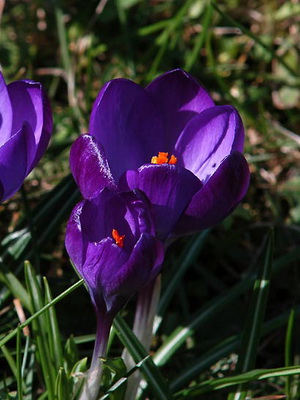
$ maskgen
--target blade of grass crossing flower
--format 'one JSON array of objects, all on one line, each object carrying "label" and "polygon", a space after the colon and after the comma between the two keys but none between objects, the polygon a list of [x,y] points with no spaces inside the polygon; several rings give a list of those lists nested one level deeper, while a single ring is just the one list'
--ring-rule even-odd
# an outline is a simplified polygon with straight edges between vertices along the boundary
[{"label": "blade of grass crossing flower", "polygon": [[[48,394],[49,400],[55,400],[55,370],[53,366],[52,359],[47,338],[47,317],[43,314],[33,320],[32,326],[37,348],[37,356],[41,365],[45,384]],[[43,308],[43,298],[40,284],[29,262],[25,262],[25,278],[27,287],[30,294],[32,307],[32,311],[35,312]]]},{"label": "blade of grass crossing flower", "polygon": [[[36,228],[37,245],[40,250],[48,243],[50,238],[55,235],[62,222],[79,199],[80,195],[70,175],[64,179],[50,192],[48,197],[38,206],[32,212],[33,218],[33,222]],[[18,230],[7,236],[3,242],[5,249],[1,256],[3,261],[0,265],[0,280],[4,282],[7,287],[3,288],[0,292],[0,305],[1,307],[10,296],[10,292],[20,299],[25,307],[30,311],[30,304],[29,297],[25,290],[15,276],[19,271],[23,270],[23,265],[24,259],[28,259],[32,251],[31,244],[32,239],[29,230],[20,226]],[[9,268],[12,256],[14,260],[13,268],[17,266],[13,274]],[[9,236],[11,240],[7,241]]]},{"label": "blade of grass crossing flower", "polygon": [[[292,309],[290,313],[288,322],[287,327],[285,341],[285,366],[287,367],[292,365],[292,348],[293,334],[295,319],[295,309]],[[291,379],[288,375],[286,378],[285,389],[285,393],[287,393],[292,400],[293,396],[292,398],[291,383]]]},{"label": "blade of grass crossing flower", "polygon": [[[63,354],[61,338],[56,315],[55,309],[56,308],[52,307],[47,311],[46,315],[48,318],[48,324],[49,330],[48,334],[50,351],[53,356],[55,367],[57,371],[63,366]],[[49,286],[46,278],[44,276],[43,280],[45,291],[45,304],[49,303],[53,300]]]},{"label": "blade of grass crossing flower", "polygon": [[[255,281],[248,313],[244,327],[238,361],[236,369],[237,371],[242,373],[250,370],[254,367],[257,354],[257,348],[260,340],[263,322],[269,290],[271,274],[272,274],[274,238],[273,230],[271,230],[267,237],[258,267],[258,273],[256,281]],[[247,392],[242,384],[237,390],[236,393],[232,393],[228,396],[228,400],[245,400]]]},{"label": "blade of grass crossing flower", "polygon": [[[117,316],[114,321],[114,327],[118,336],[122,343],[128,350],[136,364],[149,355],[148,354],[131,330],[121,316]],[[146,362],[140,366],[141,371],[147,380],[150,388],[155,395],[158,400],[168,400],[173,398],[170,392],[167,384],[156,365],[153,362],[151,358],[148,358]]]},{"label": "blade of grass crossing flower", "polygon": [[[47,304],[36,312],[23,323],[20,326],[21,330],[22,329],[28,325],[41,315],[47,310],[62,299],[82,285],[84,281],[81,279],[55,298],[49,303]],[[15,329],[0,340],[0,347],[2,346],[6,343],[17,334],[17,328]]]},{"label": "blade of grass crossing flower", "polygon": [[122,386],[127,383],[129,375],[130,376],[147,361],[150,357],[149,355],[146,357],[138,363],[137,363],[135,367],[133,368],[126,374],[115,383],[107,390],[105,395],[104,395],[98,400],[105,400],[110,398],[111,397],[110,395],[120,388]]}]

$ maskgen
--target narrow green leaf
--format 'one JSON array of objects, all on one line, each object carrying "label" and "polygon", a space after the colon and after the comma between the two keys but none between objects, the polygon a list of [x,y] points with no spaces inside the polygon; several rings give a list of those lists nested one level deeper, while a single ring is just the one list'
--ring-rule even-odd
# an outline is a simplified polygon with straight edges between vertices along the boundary
[{"label": "narrow green leaf", "polygon": [[[47,315],[49,319],[48,325],[49,327],[48,336],[50,351],[53,357],[55,364],[56,370],[63,366],[63,354],[61,338],[56,315],[55,309],[56,308],[52,307],[47,310]],[[49,286],[46,278],[44,276],[43,280],[45,289],[45,304],[49,303],[53,300]]]},{"label": "narrow green leaf", "polygon": [[23,379],[22,375],[21,356],[21,331],[20,327],[18,327],[16,345],[16,359],[17,379],[17,392],[18,400],[22,400],[23,398]]},{"label": "narrow green leaf", "polygon": [[168,277],[167,281],[167,285],[163,286],[162,293],[157,312],[158,316],[156,319],[154,332],[156,332],[159,326],[165,312],[172,298],[177,292],[178,288],[181,284],[183,277],[196,258],[198,257],[202,250],[208,235],[209,230],[205,230],[207,231],[202,232],[196,237],[191,239],[188,243],[183,252],[182,256],[179,260],[175,269],[175,273]]},{"label": "narrow green leaf", "polygon": [[[217,313],[223,310],[227,306],[233,303],[237,298],[248,290],[253,284],[256,278],[252,273],[228,291],[220,295],[202,307],[202,309],[191,318],[190,323],[183,327],[181,326],[175,329],[166,339],[161,347],[157,351],[153,358],[156,365],[164,365],[180,347],[180,346],[184,344],[187,338],[192,335],[195,330],[208,321]],[[273,274],[280,272],[285,267],[294,261],[299,259],[300,253],[300,248],[296,248],[295,250],[278,259],[274,264]]]},{"label": "narrow green leaf", "polygon": [[15,378],[17,379],[17,375],[18,376],[16,363],[11,353],[7,347],[6,346],[2,346],[1,349],[4,356]]},{"label": "narrow green leaf", "polygon": [[70,394],[68,386],[68,381],[65,370],[61,367],[59,370],[56,380],[55,387],[55,400],[66,400],[70,399]]},{"label": "narrow green leaf", "polygon": [[[37,346],[37,352],[42,369],[45,383],[47,389],[49,400],[55,400],[55,397],[54,393],[55,389],[55,371],[53,367],[52,360],[47,339],[47,335],[45,329],[47,325],[47,320],[45,315],[41,314],[38,318],[35,318],[32,325],[35,339]],[[36,276],[29,262],[25,262],[25,278],[27,287],[30,294],[31,300],[31,307],[34,313],[35,312],[43,308],[43,298],[40,285]]]},{"label": "narrow green leaf", "polygon": [[[295,320],[295,309],[292,309],[290,313],[287,326],[285,342],[285,366],[288,367],[292,365],[292,348],[293,332]],[[291,380],[289,376],[287,376],[286,381],[285,389],[285,393],[289,394],[289,397],[292,398],[291,393]]]},{"label": "narrow green leaf", "polygon": [[[119,338],[123,344],[128,350],[136,364],[149,355],[123,319],[119,316],[117,316],[114,321],[114,327]],[[153,362],[150,357],[140,368],[152,391],[156,396],[158,400],[167,400],[172,399],[172,396],[166,382],[162,376],[159,370]]]},{"label": "narrow green leaf", "polygon": [[[242,339],[236,371],[241,373],[249,371],[254,367],[257,354],[257,348],[260,340],[262,327],[269,290],[271,274],[272,274],[273,258],[274,236],[273,230],[271,230],[267,236],[258,267],[258,274],[255,282],[244,329]],[[240,386],[235,393],[231,393],[228,398],[230,400],[244,400],[246,397],[246,391],[243,386]]]},{"label": "narrow green leaf", "polygon": [[242,384],[252,382],[252,381],[269,379],[279,377],[297,375],[300,373],[300,366],[283,368],[272,369],[268,369],[254,370],[232,377],[213,379],[206,381],[198,385],[183,390],[178,392],[174,395],[175,399],[184,399],[188,397],[196,397],[202,394],[222,389],[228,387]]},{"label": "narrow green leaf", "polygon": [[111,399],[111,394],[115,392],[115,391],[119,389],[127,383],[128,379],[128,377],[132,375],[137,369],[141,368],[141,367],[150,357],[149,355],[146,357],[138,363],[127,373],[123,376],[112,386],[107,390],[105,395],[104,395],[98,400],[102,400]]},{"label": "narrow green leaf", "polygon": [[64,358],[64,366],[67,373],[69,375],[74,366],[78,361],[79,356],[78,355],[78,351],[77,346],[73,337],[72,335],[67,341],[65,345]]},{"label": "narrow green leaf", "polygon": [[[102,392],[107,393],[109,390],[111,394],[111,400],[120,400],[124,399],[125,392],[127,387],[123,384],[124,380],[125,379],[121,379],[127,374],[127,369],[125,364],[122,358],[119,357],[117,358],[102,359],[103,365],[103,370],[101,380],[101,388]],[[113,390],[110,388],[113,387]]]},{"label": "narrow green leaf", "polygon": [[205,38],[213,17],[213,9],[210,2],[208,2],[206,6],[206,10],[203,19],[202,29],[198,35],[197,39],[195,43],[194,47],[187,60],[184,68],[185,70],[190,71],[190,70],[195,63],[199,57],[200,52],[205,42]]},{"label": "narrow green leaf", "polygon": [[294,70],[285,62],[284,58],[276,53],[273,48],[267,45],[261,40],[260,36],[255,34],[234,19],[232,18],[220,8],[217,4],[216,0],[212,0],[211,3],[212,5],[221,16],[226,20],[227,20],[230,25],[235,26],[241,30],[244,34],[253,39],[255,43],[262,47],[265,51],[269,53],[272,59],[276,59],[280,64],[284,66],[284,67],[292,76],[297,78],[298,77],[298,73]]},{"label": "narrow green leaf", "polygon": [[[22,329],[31,323],[38,317],[55,304],[61,300],[69,294],[75,290],[83,284],[83,279],[81,279],[81,280],[77,282],[51,301],[51,302],[47,304],[42,308],[36,312],[23,323],[20,326],[21,330]],[[3,338],[0,341],[0,347],[4,345],[6,343],[17,334],[17,329],[19,328],[15,328],[15,329]]]},{"label": "narrow green leaf", "polygon": [[7,271],[2,271],[4,272],[0,272],[0,279],[9,289],[13,296],[19,299],[27,310],[30,310],[30,298],[28,293],[22,284],[15,275],[11,272]]}]

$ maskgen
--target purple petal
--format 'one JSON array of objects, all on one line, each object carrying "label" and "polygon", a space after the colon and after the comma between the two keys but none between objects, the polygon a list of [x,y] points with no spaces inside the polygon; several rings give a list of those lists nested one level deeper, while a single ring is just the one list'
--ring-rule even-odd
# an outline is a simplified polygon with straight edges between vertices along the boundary
[{"label": "purple petal", "polygon": [[99,249],[94,248],[93,259],[89,258],[84,268],[84,273],[89,274],[87,278],[91,280],[95,279],[93,290],[104,292],[103,295],[106,305],[108,313],[113,309],[120,309],[129,299],[134,293],[142,289],[148,283],[159,273],[163,259],[162,244],[159,251],[157,251],[158,243],[153,236],[143,233],[127,259],[124,258],[125,252],[114,244],[108,239],[99,244]]},{"label": "purple petal", "polygon": [[27,166],[29,161],[30,151],[34,142],[34,138],[31,129],[24,125],[22,128],[0,147],[0,178],[3,191],[1,201],[5,200],[12,196],[21,186],[28,172]]},{"label": "purple petal", "polygon": [[[88,225],[91,221],[85,218],[91,217],[91,209],[86,210],[88,206],[95,203],[94,199],[91,201],[84,200],[76,206],[73,211],[67,226],[66,239],[66,247],[71,259],[84,279],[88,286],[93,300],[97,308],[103,307],[103,297],[105,302],[107,312],[113,312],[118,311],[133,294],[144,286],[158,274],[163,260],[163,246],[153,236],[143,232],[131,248],[129,252],[126,249],[126,243],[127,237],[125,237],[125,244],[123,248],[118,247],[111,237],[102,237],[99,242],[93,241],[98,225],[99,230],[103,232],[103,227],[99,226],[97,219],[90,226],[92,232],[87,232]],[[117,196],[108,197],[110,193],[108,193],[104,196],[109,205]],[[110,216],[106,215],[107,221],[102,221],[104,226],[110,223]],[[98,235],[95,239],[99,239]]]},{"label": "purple petal", "polygon": [[98,290],[102,292],[105,290],[110,291],[110,287],[116,279],[116,275],[121,267],[125,264],[128,259],[128,254],[114,243],[113,239],[108,237],[102,240],[98,243],[89,243],[87,248],[86,259],[82,269],[82,275],[90,288]]},{"label": "purple petal", "polygon": [[40,83],[31,81],[16,81],[7,86],[13,110],[13,125],[12,129],[14,133],[19,130],[25,122],[32,130],[35,140],[29,152],[33,152],[30,156],[31,162],[28,166],[28,172],[30,172],[40,159],[48,144],[51,135],[52,127],[52,117],[50,104],[44,92]]},{"label": "purple petal", "polygon": [[81,226],[82,232],[86,237],[88,242],[97,243],[103,239],[108,237],[112,237],[112,230],[116,229],[120,235],[125,235],[124,248],[127,252],[130,252],[135,242],[134,231],[133,233],[129,221],[132,215],[127,216],[128,210],[128,204],[123,200],[121,196],[107,189],[103,189],[97,198],[85,202],[81,215]]},{"label": "purple petal", "polygon": [[42,90],[41,97],[42,95],[42,103],[43,121],[42,130],[39,136],[35,131],[35,138],[39,137],[38,145],[35,157],[30,167],[30,172],[39,161],[45,152],[50,140],[53,128],[53,123],[52,112],[50,102],[46,93]]},{"label": "purple petal", "polygon": [[196,115],[206,109],[214,106],[214,102],[206,91],[194,78],[184,71],[179,69],[168,72],[160,76],[152,82],[146,87],[146,91],[152,96],[153,100],[159,109],[163,120],[164,134],[167,140],[165,148],[161,148],[156,151],[165,151],[172,152],[174,148],[177,139],[187,123]]},{"label": "purple petal", "polygon": [[160,114],[157,109],[156,105],[144,89],[129,80],[121,79],[117,79],[107,83],[99,94],[94,104],[90,120],[90,134],[94,136],[103,147],[110,166],[112,174],[117,182],[124,171],[128,169],[136,169],[147,162],[150,162],[152,156],[165,149],[165,141],[160,118]]},{"label": "purple petal", "polygon": [[220,222],[233,211],[238,204],[245,195],[247,191],[249,183],[249,170],[247,162],[242,154],[234,150],[221,164],[217,170],[203,187],[193,197],[184,214],[180,219],[174,230],[175,235],[182,235],[195,232],[206,229],[215,225]]},{"label": "purple petal", "polygon": [[6,84],[3,77],[2,73],[0,71],[0,146],[1,146],[11,137],[12,133],[12,109],[11,104],[8,93]]},{"label": "purple petal", "polygon": [[206,110],[191,120],[182,133],[177,142],[175,148],[175,155],[178,156],[178,165],[181,165],[190,170],[196,175],[204,184],[217,169],[224,158],[229,155],[232,150],[243,151],[244,131],[242,122],[237,111],[232,106],[216,106]]},{"label": "purple petal", "polygon": [[198,178],[189,171],[185,169],[172,165],[165,164],[161,165],[156,165],[148,164],[141,167],[135,175],[130,171],[126,175],[128,188],[132,189],[136,188],[144,192],[150,201],[152,205],[157,233],[160,239],[165,239],[172,230],[179,217],[195,193],[200,189],[202,185]]},{"label": "purple petal", "polygon": [[85,261],[85,257],[86,247],[84,250],[83,235],[81,225],[81,217],[82,209],[85,203],[84,199],[76,205],[73,209],[66,227],[65,244],[68,253],[73,263],[82,275],[82,267]]},{"label": "purple petal", "polygon": [[112,176],[103,150],[94,137],[86,134],[79,137],[72,145],[70,153],[70,167],[75,180],[84,198],[89,199],[96,197],[104,187],[115,188],[115,184]]}]

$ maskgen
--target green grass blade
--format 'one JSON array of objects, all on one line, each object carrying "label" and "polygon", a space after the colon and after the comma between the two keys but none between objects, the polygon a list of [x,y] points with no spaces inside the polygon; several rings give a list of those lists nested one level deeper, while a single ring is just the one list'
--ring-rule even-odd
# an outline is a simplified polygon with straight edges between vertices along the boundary
[{"label": "green grass blade", "polygon": [[246,35],[252,39],[268,53],[269,53],[272,59],[276,59],[281,65],[283,65],[286,70],[293,76],[297,78],[298,77],[298,73],[291,68],[285,61],[283,57],[279,56],[276,52],[262,41],[259,36],[253,33],[238,22],[234,19],[229,16],[226,12],[222,11],[215,0],[211,2],[212,5],[216,10],[230,25],[235,26],[239,29]]},{"label": "green grass blade", "polygon": [[[285,366],[288,367],[292,365],[292,349],[293,333],[295,321],[295,309],[292,309],[290,313],[287,326],[285,342]],[[291,379],[288,375],[286,379],[285,389],[285,393],[289,394],[289,397],[292,398],[291,391]]]},{"label": "green grass blade", "polygon": [[297,375],[300,373],[300,369],[299,365],[294,367],[288,367],[273,369],[268,369],[254,370],[241,374],[231,377],[209,380],[202,383],[194,386],[190,388],[185,389],[175,394],[175,399],[182,399],[190,397],[196,397],[206,393],[232,386],[239,385],[247,383],[258,380],[263,380],[278,377]]},{"label": "green grass blade", "polygon": [[[49,319],[48,324],[50,330],[48,333],[50,351],[53,356],[55,365],[57,372],[63,365],[63,354],[61,338],[56,315],[55,309],[56,308],[52,307],[48,309],[47,314]],[[45,304],[49,303],[53,300],[49,286],[46,278],[44,277],[43,281],[45,290]]]},{"label": "green grass blade", "polygon": [[17,375],[18,376],[16,363],[13,356],[12,355],[10,351],[6,346],[2,346],[1,349],[4,356],[6,360],[9,365],[12,372],[15,378],[17,379]]},{"label": "green grass blade", "polygon": [[[147,352],[123,319],[119,316],[117,316],[114,321],[114,327],[118,336],[122,343],[128,350],[136,364],[148,356]],[[158,400],[164,400],[173,399],[169,389],[167,384],[156,365],[153,362],[151,358],[148,358],[146,362],[142,364],[140,368],[147,381],[152,392]]]},{"label": "green grass blade", "polygon": [[184,249],[183,254],[178,263],[175,269],[175,274],[172,270],[171,276],[168,276],[166,280],[168,284],[163,286],[162,293],[158,308],[158,317],[156,318],[154,331],[156,332],[158,328],[168,306],[172,298],[176,293],[182,281],[184,275],[188,269],[193,263],[196,258],[198,257],[202,250],[209,232],[209,230],[206,230],[198,235],[196,238],[191,239],[188,244]]},{"label": "green grass blade", "polygon": [[184,69],[188,71],[192,68],[196,61],[205,42],[205,37],[206,39],[207,32],[212,21],[213,13],[213,9],[210,2],[208,2],[206,6],[206,10],[203,19],[202,29],[198,36],[193,49],[186,62]]},{"label": "green grass blade", "polygon": [[68,381],[64,368],[60,368],[57,377],[55,387],[55,399],[58,400],[67,400],[70,398],[70,394],[68,386]]},{"label": "green grass blade", "polygon": [[[39,361],[40,361],[49,400],[55,400],[54,389],[55,391],[55,371],[53,367],[52,358],[50,353],[46,330],[47,324],[47,317],[42,313],[38,318],[35,318],[32,325],[34,336],[36,342]],[[40,285],[36,276],[29,262],[25,262],[25,277],[28,290],[30,294],[33,313],[43,308],[43,298]]]},{"label": "green grass blade", "polygon": [[[22,284],[15,275],[11,272],[7,271],[0,272],[0,279],[7,287],[11,293],[14,297],[20,299],[24,307],[28,310],[32,309],[31,308],[30,302],[30,298],[28,293]],[[2,295],[0,299],[0,305],[2,302]]]},{"label": "green grass blade", "polygon": [[[232,288],[211,301],[202,308],[190,321],[190,323],[185,326],[176,328],[164,342],[164,343],[158,350],[154,356],[153,359],[156,365],[164,365],[193,332],[203,324],[210,320],[216,313],[221,311],[249,289],[255,281],[255,276],[251,274]],[[298,248],[277,260],[274,264],[274,268],[273,273],[278,273],[286,266],[294,261],[299,259],[300,253],[300,249]]]},{"label": "green grass blade", "polygon": [[[83,279],[79,280],[81,281],[78,281],[58,296],[55,298],[49,303],[37,311],[30,317],[20,325],[21,330],[22,329],[31,323],[38,317],[51,307],[64,298],[79,287],[84,283]],[[17,334],[17,329],[19,328],[15,328],[15,329],[3,338],[0,341],[0,347],[4,345],[6,343]]]},{"label": "green grass blade", "polygon": [[[254,367],[257,354],[257,350],[261,335],[261,331],[264,317],[269,290],[271,274],[272,274],[273,258],[274,236],[273,230],[271,230],[268,235],[262,253],[258,269],[258,275],[254,285],[252,296],[242,338],[241,346],[236,370],[241,373],[249,371]],[[237,392],[229,395],[229,400],[244,400],[246,397],[246,391],[243,386],[238,388]]]},{"label": "green grass blade", "polygon": [[16,359],[17,379],[17,392],[18,400],[22,400],[23,398],[23,379],[22,374],[21,355],[21,331],[20,327],[18,327],[16,345]]}]

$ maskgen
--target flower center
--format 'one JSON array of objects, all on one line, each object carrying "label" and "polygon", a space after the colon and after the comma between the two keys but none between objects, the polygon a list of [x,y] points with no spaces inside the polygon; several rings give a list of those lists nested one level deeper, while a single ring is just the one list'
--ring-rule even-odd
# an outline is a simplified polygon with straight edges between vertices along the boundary
[{"label": "flower center", "polygon": [[112,236],[115,241],[115,243],[116,243],[118,247],[122,248],[124,245],[124,241],[125,235],[119,235],[118,231],[115,229],[113,229],[112,232]]},{"label": "flower center", "polygon": [[173,165],[177,163],[177,158],[173,155],[172,154],[169,160],[168,156],[168,152],[160,152],[159,151],[158,156],[153,156],[151,159],[151,163],[154,164],[173,164]]}]

